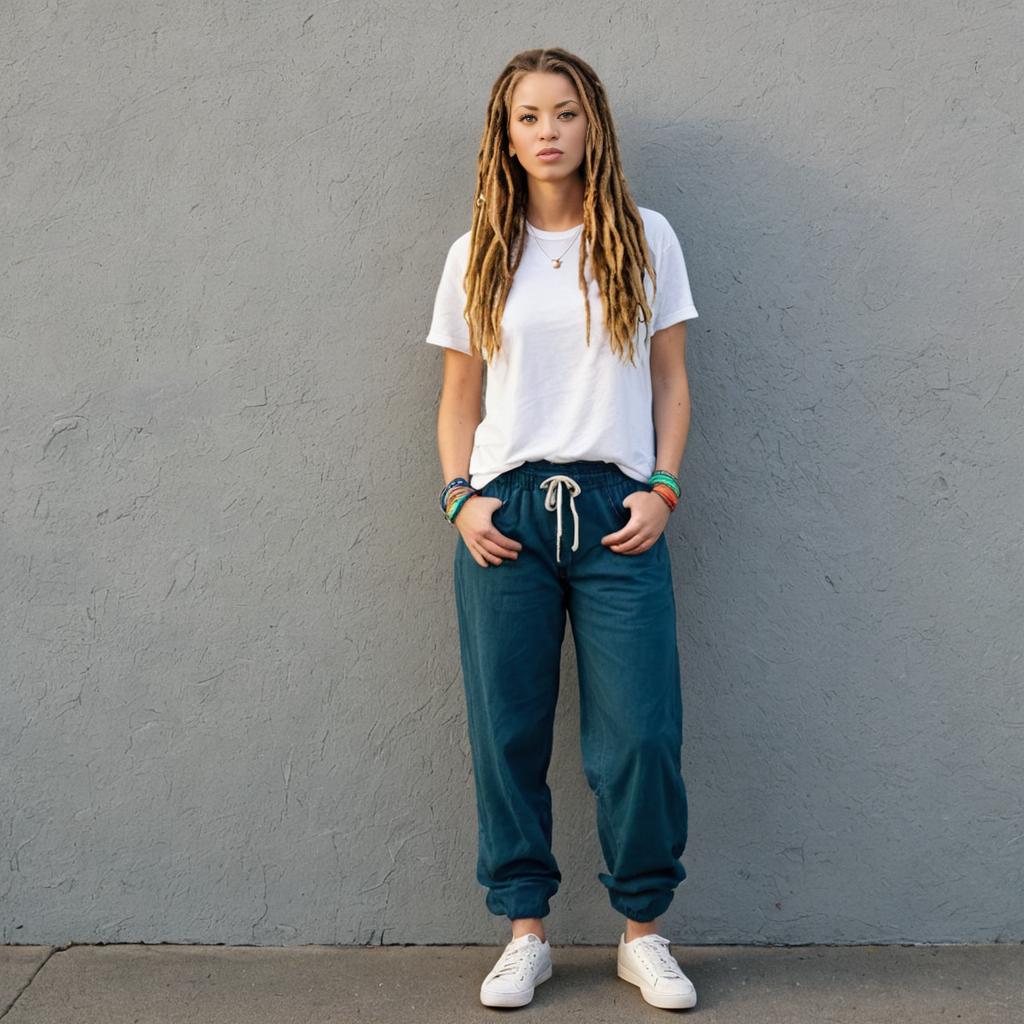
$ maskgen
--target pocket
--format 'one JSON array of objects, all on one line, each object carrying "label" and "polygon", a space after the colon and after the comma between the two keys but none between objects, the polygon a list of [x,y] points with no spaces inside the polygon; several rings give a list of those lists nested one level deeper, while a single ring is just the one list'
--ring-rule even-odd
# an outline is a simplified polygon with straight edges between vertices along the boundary
[{"label": "pocket", "polygon": [[616,530],[626,525],[631,517],[631,510],[621,502],[631,493],[644,489],[641,483],[629,477],[607,488],[605,495],[616,524]]},{"label": "pocket", "polygon": [[[645,484],[632,478],[627,478],[606,490],[607,503],[612,516],[613,530],[607,532],[616,532],[627,525],[632,515],[631,509],[621,503],[631,493],[651,490]],[[653,559],[659,562],[667,558],[666,540],[664,531],[654,544],[639,553],[628,554],[607,549],[616,557],[635,559]]]},{"label": "pocket", "polygon": [[503,504],[494,508],[491,515],[491,523],[496,526],[499,518],[506,510],[508,502],[508,488],[499,474],[477,491],[480,496],[498,498]]},{"label": "pocket", "polygon": [[[494,508],[491,514],[491,526],[499,527],[499,522],[502,518],[507,508],[507,499],[500,498],[500,495],[491,495],[498,498],[502,501],[502,504]],[[501,532],[505,532],[503,529]]]}]

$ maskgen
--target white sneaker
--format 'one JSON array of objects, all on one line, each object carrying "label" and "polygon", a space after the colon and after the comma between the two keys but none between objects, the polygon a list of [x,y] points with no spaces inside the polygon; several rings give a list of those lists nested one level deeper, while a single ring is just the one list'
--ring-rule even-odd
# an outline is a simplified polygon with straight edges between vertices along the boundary
[{"label": "white sneaker", "polygon": [[480,991],[480,1000],[485,1006],[500,1007],[516,1007],[528,1004],[533,999],[535,986],[549,979],[552,974],[552,964],[548,940],[542,941],[535,933],[526,933],[509,942],[493,968],[484,979]]},{"label": "white sneaker", "polygon": [[627,943],[623,932],[618,947],[617,972],[619,977],[639,987],[644,1000],[653,1006],[669,1009],[689,1008],[696,1004],[696,991],[692,983],[683,972],[669,949],[669,940],[657,934],[642,936]]}]

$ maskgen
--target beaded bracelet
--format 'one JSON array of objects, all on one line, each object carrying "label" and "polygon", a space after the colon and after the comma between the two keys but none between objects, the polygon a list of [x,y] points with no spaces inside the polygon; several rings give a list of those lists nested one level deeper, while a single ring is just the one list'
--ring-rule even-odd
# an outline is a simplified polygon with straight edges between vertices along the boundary
[{"label": "beaded bracelet", "polygon": [[665,502],[671,511],[675,509],[681,495],[681,491],[678,479],[674,474],[664,470],[656,470],[650,477],[648,482],[653,492],[658,494]]},{"label": "beaded bracelet", "polygon": [[479,492],[463,477],[457,477],[447,483],[440,494],[439,501],[441,509],[450,525],[454,525],[454,521],[463,504],[471,497]]},{"label": "beaded bracelet", "polygon": [[450,491],[459,485],[469,485],[469,481],[463,477],[456,477],[447,483],[440,493],[439,499],[442,511],[445,511],[447,498]]}]

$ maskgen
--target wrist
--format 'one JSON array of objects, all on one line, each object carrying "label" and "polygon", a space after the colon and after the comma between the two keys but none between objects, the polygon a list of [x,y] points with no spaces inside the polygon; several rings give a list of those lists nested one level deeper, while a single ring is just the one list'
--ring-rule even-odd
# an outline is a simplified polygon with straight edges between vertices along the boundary
[{"label": "wrist", "polygon": [[648,481],[653,493],[657,494],[669,508],[670,513],[674,510],[681,496],[681,490],[678,477],[667,470],[656,469],[651,475]]},{"label": "wrist", "polygon": [[477,491],[465,477],[456,477],[449,481],[439,495],[439,501],[442,512],[450,525],[454,525],[454,521],[462,507],[469,498],[477,495]]}]

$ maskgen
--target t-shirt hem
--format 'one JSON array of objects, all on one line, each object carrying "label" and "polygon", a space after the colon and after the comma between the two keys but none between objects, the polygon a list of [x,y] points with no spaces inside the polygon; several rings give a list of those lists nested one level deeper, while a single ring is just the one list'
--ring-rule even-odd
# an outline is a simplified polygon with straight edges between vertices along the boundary
[{"label": "t-shirt hem", "polygon": [[679,308],[679,309],[663,316],[659,318],[658,322],[654,329],[653,333],[679,322],[685,320],[698,318],[699,314],[693,305]]},{"label": "t-shirt hem", "polygon": [[469,342],[450,338],[445,336],[434,334],[429,334],[425,339],[427,343],[438,346],[451,348],[465,353],[469,353]]},{"label": "t-shirt hem", "polygon": [[479,490],[487,486],[492,481],[508,470],[491,470],[493,471],[479,472],[470,474],[470,485],[475,489]]}]

